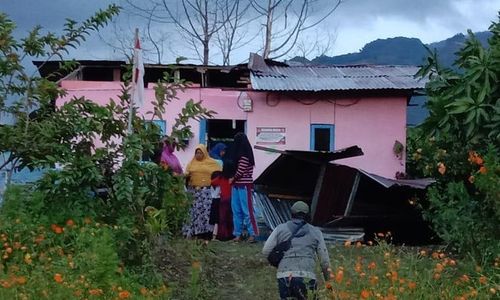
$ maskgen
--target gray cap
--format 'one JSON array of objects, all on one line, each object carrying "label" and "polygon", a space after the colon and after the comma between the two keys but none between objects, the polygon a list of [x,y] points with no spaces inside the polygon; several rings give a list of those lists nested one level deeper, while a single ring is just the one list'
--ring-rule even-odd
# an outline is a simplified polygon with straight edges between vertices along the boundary
[{"label": "gray cap", "polygon": [[292,214],[301,213],[305,213],[305,214],[309,213],[309,207],[305,202],[301,201],[297,201],[292,205],[291,210]]}]

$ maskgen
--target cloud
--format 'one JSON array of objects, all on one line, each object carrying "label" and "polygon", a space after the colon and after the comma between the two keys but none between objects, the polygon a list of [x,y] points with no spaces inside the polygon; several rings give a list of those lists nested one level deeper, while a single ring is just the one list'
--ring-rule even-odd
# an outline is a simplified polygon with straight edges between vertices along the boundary
[{"label": "cloud", "polygon": [[[317,33],[337,35],[333,55],[357,51],[367,43],[375,39],[399,36],[416,37],[427,43],[444,39],[470,28],[474,31],[486,30],[491,22],[497,19],[496,15],[500,7],[500,0],[344,0],[344,2],[327,21],[316,29],[308,32],[311,37]],[[81,21],[91,16],[99,9],[103,9],[113,2],[124,6],[124,0],[0,0],[0,11],[7,13],[18,25],[17,36],[23,36],[35,25],[42,25],[45,30],[56,31],[61,30],[66,18]],[[112,25],[98,33],[102,38],[92,37],[78,49],[72,52],[70,56],[79,59],[124,59],[123,53],[109,46],[113,42],[117,42],[120,34],[123,45],[128,44],[128,39],[133,37],[133,27],[144,27],[146,22],[123,12],[118,18],[119,29],[114,31]],[[158,35],[169,32],[164,46],[165,52],[169,52],[169,41],[173,48],[170,55],[164,54],[164,56],[188,55],[189,49],[180,47],[184,42],[171,24],[157,24],[151,32]],[[253,43],[248,44],[254,48],[246,47],[238,50],[239,55],[231,61],[239,62],[248,58],[248,51],[256,51],[261,39],[255,38]],[[320,0],[320,7],[326,8],[334,0]],[[133,3],[145,5],[150,2],[142,0]],[[177,5],[181,0],[165,0]],[[259,26],[248,28],[249,32]],[[173,61],[167,57],[164,62]],[[154,47],[145,43],[145,47]],[[211,53],[216,53],[215,47]]]},{"label": "cloud", "polygon": [[28,31],[36,25],[40,25],[47,30],[57,30],[61,28],[64,23],[66,18],[70,18],[79,21],[81,21],[91,16],[99,9],[104,9],[110,4],[117,1],[107,0],[87,0],[83,1],[75,0],[21,0],[17,1],[7,0],[3,0],[0,5],[1,11],[7,13],[10,17],[16,21],[19,31],[24,32]]}]

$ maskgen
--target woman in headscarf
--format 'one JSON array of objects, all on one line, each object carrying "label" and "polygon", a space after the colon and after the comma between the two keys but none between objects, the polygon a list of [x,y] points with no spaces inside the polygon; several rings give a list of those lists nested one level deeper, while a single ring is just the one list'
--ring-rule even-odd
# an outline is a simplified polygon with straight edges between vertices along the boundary
[{"label": "woman in headscarf", "polygon": [[223,158],[225,154],[227,147],[224,143],[218,143],[209,151],[210,157],[211,157],[217,161],[222,167],[223,163]]},{"label": "woman in headscarf", "polygon": [[183,234],[188,237],[193,237],[195,236],[210,239],[212,236],[213,226],[209,224],[210,211],[212,200],[210,187],[211,185],[211,176],[213,172],[222,170],[221,166],[213,159],[208,154],[208,152],[205,146],[200,144],[196,148],[194,157],[188,165],[185,173],[188,178],[188,191],[192,194],[194,200],[190,212],[190,218],[189,223],[184,226],[183,230]]},{"label": "woman in headscarf", "polygon": [[234,241],[238,242],[242,240],[243,229],[247,231],[249,236],[248,242],[255,242],[255,236],[258,235],[258,229],[254,214],[252,199],[253,179],[253,171],[255,164],[252,148],[248,139],[244,133],[237,133],[234,138],[233,149],[231,159],[236,165],[236,169],[230,181],[232,185],[231,203],[232,207],[234,228],[233,235],[235,236]]},{"label": "woman in headscarf", "polygon": [[169,142],[165,141],[161,155],[160,164],[166,166],[172,170],[174,174],[181,174],[183,173],[181,164],[180,163],[178,159],[173,152],[174,152],[174,148]]}]

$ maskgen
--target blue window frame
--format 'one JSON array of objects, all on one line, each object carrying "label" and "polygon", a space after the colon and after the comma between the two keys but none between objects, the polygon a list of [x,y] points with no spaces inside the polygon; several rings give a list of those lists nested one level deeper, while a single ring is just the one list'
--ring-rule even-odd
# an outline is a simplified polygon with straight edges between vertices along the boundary
[{"label": "blue window frame", "polygon": [[201,119],[199,122],[200,126],[199,135],[199,144],[203,144],[204,145],[206,144],[207,130],[207,120],[205,119]]},{"label": "blue window frame", "polygon": [[155,124],[156,125],[160,128],[160,132],[162,136],[166,135],[166,125],[167,125],[165,120],[153,120],[151,121],[146,121],[146,124],[151,123]]},{"label": "blue window frame", "polygon": [[328,124],[311,124],[310,131],[310,150],[317,151],[334,151],[334,132],[335,126]]}]

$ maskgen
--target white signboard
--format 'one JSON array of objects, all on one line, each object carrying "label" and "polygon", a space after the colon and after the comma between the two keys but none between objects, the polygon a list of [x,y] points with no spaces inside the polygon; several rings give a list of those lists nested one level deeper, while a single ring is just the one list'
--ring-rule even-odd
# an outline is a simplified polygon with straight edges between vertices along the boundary
[{"label": "white signboard", "polygon": [[261,145],[286,145],[286,128],[282,127],[256,127],[256,144]]}]

